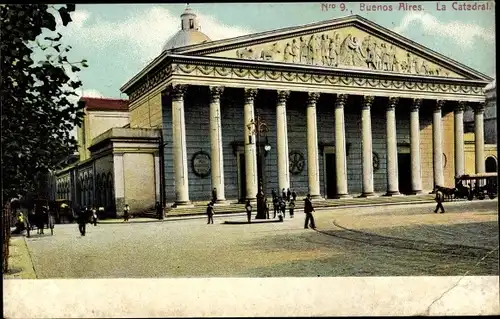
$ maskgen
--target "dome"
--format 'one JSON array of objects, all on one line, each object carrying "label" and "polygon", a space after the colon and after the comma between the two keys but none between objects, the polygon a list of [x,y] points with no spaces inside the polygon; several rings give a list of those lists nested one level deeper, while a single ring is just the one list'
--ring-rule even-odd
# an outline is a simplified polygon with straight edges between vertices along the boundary
[{"label": "dome", "polygon": [[184,12],[181,16],[181,29],[165,43],[163,47],[163,51],[181,47],[186,46],[202,43],[207,41],[211,41],[209,37],[200,31],[200,27],[196,16],[191,8],[187,7]]}]

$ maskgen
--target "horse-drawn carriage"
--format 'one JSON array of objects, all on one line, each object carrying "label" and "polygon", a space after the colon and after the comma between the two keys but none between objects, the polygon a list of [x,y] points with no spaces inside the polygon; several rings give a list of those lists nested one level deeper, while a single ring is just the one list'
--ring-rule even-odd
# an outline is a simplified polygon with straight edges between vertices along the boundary
[{"label": "horse-drawn carriage", "polygon": [[446,198],[451,200],[456,199],[465,199],[472,200],[475,198],[482,200],[488,196],[491,200],[497,197],[497,173],[479,173],[477,174],[467,174],[455,177],[455,188],[438,187],[443,193]]}]

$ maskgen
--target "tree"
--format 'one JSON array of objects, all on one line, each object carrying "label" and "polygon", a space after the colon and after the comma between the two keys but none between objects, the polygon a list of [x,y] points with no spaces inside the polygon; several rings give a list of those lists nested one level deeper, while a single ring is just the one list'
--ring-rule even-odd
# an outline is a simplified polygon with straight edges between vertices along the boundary
[{"label": "tree", "polygon": [[[83,111],[76,102],[71,102],[71,96],[78,96],[75,92],[83,83],[71,80],[66,69],[73,73],[79,72],[81,67],[87,67],[87,61],[72,62],[68,61],[67,53],[72,49],[69,45],[64,47],[61,42],[62,36],[59,32],[54,36],[41,37],[47,29],[55,33],[57,28],[56,13],[65,27],[71,22],[70,12],[75,10],[75,4],[63,5],[57,8],[43,4],[33,5],[4,5],[0,7],[1,37],[1,83],[2,133],[2,175],[3,179],[2,196],[2,204],[12,197],[34,190],[35,181],[37,174],[45,174],[51,169],[57,169],[61,160],[70,155],[76,150],[76,141],[71,135],[71,131],[75,125],[81,125]],[[34,56],[41,51],[46,56],[36,64],[33,60]]]},{"label": "tree", "polygon": [[[57,32],[56,14],[65,26],[71,21],[70,13],[76,9],[74,4],[61,5],[57,8],[44,4],[26,5],[0,5],[0,68],[1,72],[0,83],[2,166],[3,247],[4,273],[8,268],[8,251],[10,228],[9,199],[35,191],[38,175],[45,174],[51,169],[57,169],[63,159],[73,153],[77,146],[76,141],[71,135],[71,131],[75,125],[81,125],[83,111],[76,102],[71,102],[71,96],[78,96],[74,91],[82,85],[80,81],[72,81],[65,70],[70,69],[74,73],[80,71],[80,67],[87,67],[86,60],[75,62],[68,61],[67,53],[71,50],[70,46],[62,46],[60,33],[40,39],[46,30]],[[36,64],[32,59],[41,51],[46,57]]]}]

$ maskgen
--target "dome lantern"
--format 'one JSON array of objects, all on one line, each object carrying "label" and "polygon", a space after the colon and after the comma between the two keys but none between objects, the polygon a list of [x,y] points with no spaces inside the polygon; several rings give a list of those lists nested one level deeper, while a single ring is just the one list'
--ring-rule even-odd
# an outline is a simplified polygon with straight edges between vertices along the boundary
[{"label": "dome lantern", "polygon": [[165,43],[163,47],[163,51],[181,47],[186,46],[202,43],[207,41],[211,41],[209,37],[200,31],[200,26],[196,15],[193,11],[188,5],[184,11],[181,15],[181,29]]}]

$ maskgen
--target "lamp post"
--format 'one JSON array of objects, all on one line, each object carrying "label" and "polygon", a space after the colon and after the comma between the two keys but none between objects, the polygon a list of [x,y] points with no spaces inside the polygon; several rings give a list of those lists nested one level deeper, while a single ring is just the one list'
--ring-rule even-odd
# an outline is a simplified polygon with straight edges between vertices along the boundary
[{"label": "lamp post", "polygon": [[261,118],[258,109],[256,112],[256,118],[251,120],[248,126],[250,130],[254,132],[256,136],[257,167],[258,181],[257,208],[257,212],[256,219],[266,219],[265,204],[264,198],[265,198],[263,187],[263,167],[262,163],[261,150],[261,137],[265,137],[264,156],[267,156],[271,149],[271,146],[268,141],[267,132],[269,131],[267,123]]}]

